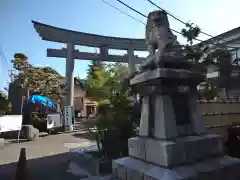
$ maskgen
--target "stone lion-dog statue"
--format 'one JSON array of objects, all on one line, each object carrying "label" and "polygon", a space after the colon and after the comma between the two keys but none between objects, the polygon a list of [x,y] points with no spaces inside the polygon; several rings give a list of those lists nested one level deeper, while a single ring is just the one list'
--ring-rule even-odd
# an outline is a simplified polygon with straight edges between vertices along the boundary
[{"label": "stone lion-dog statue", "polygon": [[[164,54],[165,53],[183,54],[182,53],[182,48],[180,44],[177,40],[177,38],[172,32],[170,28],[168,19],[167,15],[168,14],[164,11],[157,10],[157,11],[150,12],[147,18],[147,22],[146,26],[145,37],[146,43],[148,47],[149,56],[147,57],[155,55],[161,58],[156,58],[155,61],[157,60],[159,61]],[[154,62],[145,62],[141,65],[143,69],[148,64]]]}]

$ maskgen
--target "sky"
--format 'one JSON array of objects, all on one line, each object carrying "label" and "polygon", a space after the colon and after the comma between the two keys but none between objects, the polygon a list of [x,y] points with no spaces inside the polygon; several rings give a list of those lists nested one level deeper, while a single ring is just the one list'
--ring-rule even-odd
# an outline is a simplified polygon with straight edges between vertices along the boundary
[{"label": "sky", "polygon": [[[64,44],[45,41],[41,40],[34,28],[31,21],[34,20],[46,24],[71,30],[102,35],[110,36],[134,38],[144,38],[145,30],[144,25],[132,19],[113,8],[107,5],[100,0],[9,0],[0,0],[0,43],[7,61],[4,60],[2,52],[0,55],[0,89],[7,86],[6,81],[9,81],[8,72],[12,67],[10,62],[15,53],[23,53],[28,56],[30,63],[37,66],[49,66],[55,69],[63,75],[65,75],[65,59],[57,58],[51,58],[46,56],[46,48],[61,48],[65,46]],[[184,21],[191,21],[200,27],[203,31],[215,36],[224,32],[240,26],[240,20],[238,16],[240,4],[239,0],[154,0],[152,1]],[[146,15],[151,11],[157,9],[146,0],[122,0],[141,12]],[[79,75],[81,79],[86,77],[86,70],[90,62],[85,60],[76,60],[75,63],[74,75]],[[126,8],[115,0],[104,0],[125,12],[146,23],[146,18],[141,16]],[[169,19],[171,28],[180,31],[185,26],[169,16]],[[81,51],[95,52],[95,49],[83,47],[75,47]],[[185,43],[184,39],[180,35],[176,34],[181,43]],[[203,36],[198,37],[203,40],[209,37]]]}]

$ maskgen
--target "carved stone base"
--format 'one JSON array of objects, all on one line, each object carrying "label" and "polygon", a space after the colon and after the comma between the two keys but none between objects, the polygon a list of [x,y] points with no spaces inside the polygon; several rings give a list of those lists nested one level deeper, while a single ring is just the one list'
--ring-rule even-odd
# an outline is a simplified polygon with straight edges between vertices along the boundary
[{"label": "carved stone base", "polygon": [[165,168],[158,166],[136,159],[132,157],[126,157],[113,161],[113,175],[116,177],[113,179],[128,180],[187,180],[227,180],[225,179],[234,180],[240,180],[240,160],[226,156],[220,156],[222,157],[217,157],[205,160],[188,165],[184,165],[172,168]]},{"label": "carved stone base", "polygon": [[172,167],[177,166],[183,164],[192,163],[196,161],[204,159],[209,157],[216,156],[223,154],[222,143],[220,136],[216,135],[205,135],[201,136],[189,136],[178,138],[175,140],[162,140],[149,138],[139,137],[130,138],[128,142],[129,146],[129,156],[131,156],[142,160],[151,163],[164,167]]},{"label": "carved stone base", "polygon": [[188,81],[191,79],[194,79],[194,82],[198,84],[200,81],[204,80],[205,76],[203,74],[189,70],[180,69],[162,68],[158,68],[153,70],[144,72],[135,76],[135,77],[130,80],[130,84],[133,85],[142,85],[142,83],[157,84],[161,83],[160,82],[159,80],[167,78],[176,79],[179,81],[182,79],[184,79]]}]

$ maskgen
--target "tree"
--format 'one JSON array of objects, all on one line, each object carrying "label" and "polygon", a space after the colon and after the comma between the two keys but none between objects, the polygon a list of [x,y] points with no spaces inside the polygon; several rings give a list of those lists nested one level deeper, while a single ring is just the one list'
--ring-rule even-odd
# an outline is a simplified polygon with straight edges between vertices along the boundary
[{"label": "tree", "polygon": [[[197,38],[199,35],[201,31],[199,27],[195,26],[191,23],[187,23],[185,28],[182,31],[182,33],[187,40],[188,44],[184,46],[185,58],[189,59],[195,63],[196,64],[198,64],[199,69],[204,70],[202,71],[206,73],[206,69],[208,65],[213,63],[217,65],[220,75],[216,78],[218,79],[217,88],[223,88],[225,93],[225,97],[229,98],[228,97],[228,88],[229,88],[231,84],[232,64],[232,57],[230,52],[225,48],[220,48],[214,49],[207,47],[209,46],[203,46],[201,42],[197,45],[193,45],[193,40]],[[209,88],[209,86],[214,87],[214,86],[210,84],[212,83],[206,82],[207,86],[205,86],[205,94],[215,94],[216,90],[217,89],[211,88]],[[212,92],[207,92],[207,91],[211,91]]]},{"label": "tree", "polygon": [[95,70],[100,68],[100,69],[104,67],[104,64],[100,61],[92,60],[91,65],[90,63],[87,71],[87,75],[92,75],[93,74]]},{"label": "tree", "polygon": [[122,91],[126,91],[128,87],[126,87],[125,81],[128,77],[130,73],[129,74],[129,70],[127,66],[127,65],[120,63],[116,63],[114,64],[110,64],[106,66],[105,67],[107,71],[109,74],[109,78],[106,85],[107,85],[112,88],[108,88],[110,89],[110,93],[114,93]]},{"label": "tree", "polygon": [[0,91],[0,101],[6,101],[7,100],[7,96],[6,93],[5,93],[2,91]]},{"label": "tree", "polygon": [[218,93],[217,95],[217,87],[212,84],[208,82],[203,82],[205,83],[200,84],[199,95],[200,95],[200,99],[203,98],[206,100],[213,100],[216,96],[217,98]]},{"label": "tree", "polygon": [[121,87],[121,82],[123,82],[124,78],[128,76],[128,68],[123,64],[119,64],[115,63],[117,64],[111,64],[105,65],[102,67],[90,66],[88,72],[87,78],[86,79],[85,88],[88,96],[92,98],[97,101],[99,101],[108,99],[109,101],[110,96],[115,93],[120,91]]},{"label": "tree", "polygon": [[214,51],[209,55],[215,63],[218,68],[219,74],[218,78],[217,79],[217,85],[219,89],[223,89],[224,95],[228,100],[228,90],[230,87],[232,83],[232,72],[233,68],[232,63],[232,56],[230,52],[226,49],[217,49]]},{"label": "tree", "polygon": [[[133,125],[133,107],[129,93],[130,88],[129,86],[127,77],[129,76],[128,67],[123,64],[107,64],[103,68],[95,69],[93,74],[91,74],[87,77],[86,82],[87,86],[86,87],[87,92],[92,92],[94,100],[98,100],[98,116],[96,117],[96,121],[95,126],[97,129],[95,137],[99,145],[100,142],[104,151],[103,155],[112,158],[116,158],[122,155],[124,156],[128,154],[128,139],[135,135],[135,129]],[[100,77],[103,73],[105,78]],[[97,73],[100,71],[102,73]],[[101,134],[104,132],[104,135]]]},{"label": "tree", "polygon": [[[66,87],[63,83],[64,78],[55,70],[50,67],[37,67],[30,64],[27,56],[21,53],[15,53],[13,61],[12,59],[13,67],[17,72],[14,77],[13,83],[16,85],[20,86],[32,92],[33,93],[35,93],[48,96],[50,98],[56,103],[64,96],[66,91]],[[28,93],[24,95],[28,98]]]},{"label": "tree", "polygon": [[109,95],[109,91],[108,88],[110,87],[106,86],[106,85],[109,78],[110,77],[107,71],[106,71],[102,68],[94,67],[94,71],[90,72],[87,77],[86,79],[85,86],[86,92],[88,97],[90,97],[96,101],[99,101],[104,99],[108,99]]},{"label": "tree", "polygon": [[11,105],[8,100],[6,93],[5,93],[2,91],[0,91],[0,111],[9,112],[10,112],[11,108]]},{"label": "tree", "polygon": [[207,65],[204,58],[208,50],[208,46],[203,46],[202,42],[196,45],[193,45],[194,40],[198,37],[201,31],[199,27],[194,25],[193,23],[187,23],[186,26],[186,28],[182,29],[182,35],[186,38],[187,42],[187,43],[183,48],[185,57],[189,60],[196,64],[199,64],[199,67],[203,68],[202,65]]},{"label": "tree", "polygon": [[182,35],[186,38],[188,43],[192,46],[193,45],[193,41],[198,37],[201,31],[201,29],[197,26],[196,26],[192,23],[186,23],[186,28],[183,28],[181,31]]}]

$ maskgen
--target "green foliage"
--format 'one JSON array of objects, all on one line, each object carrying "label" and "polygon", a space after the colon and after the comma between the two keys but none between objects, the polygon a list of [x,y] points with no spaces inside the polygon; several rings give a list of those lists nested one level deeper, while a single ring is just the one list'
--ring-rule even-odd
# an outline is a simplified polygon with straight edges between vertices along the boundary
[{"label": "green foliage", "polygon": [[125,93],[114,93],[110,98],[109,103],[103,103],[99,105],[98,110],[98,115],[96,119],[95,127],[97,130],[97,136],[96,140],[100,143],[103,148],[103,156],[110,158],[117,158],[122,156],[126,156],[128,153],[128,139],[136,135],[135,132],[135,128],[133,125],[133,121],[132,114],[133,107],[129,98]]},{"label": "green foliage", "polygon": [[212,84],[211,84],[208,82],[205,83],[201,85],[201,89],[199,91],[200,97],[205,99],[206,100],[213,100],[216,96],[217,98],[218,93],[217,95],[217,87]]},{"label": "green foliage", "polygon": [[193,45],[193,41],[198,37],[201,31],[199,27],[194,25],[193,23],[187,23],[185,28],[181,31],[183,35],[187,40],[188,43],[183,47],[185,57],[189,60],[196,64],[198,64],[200,69],[202,69],[207,65],[209,64],[209,61],[205,61],[208,60],[205,58],[209,48],[207,47],[209,46],[203,46],[202,42],[196,45]]},{"label": "green foliage", "polygon": [[[184,48],[185,57],[190,60],[197,64],[202,63],[204,60],[203,58],[206,53],[207,53],[208,49],[208,47],[204,47],[201,43],[199,44],[194,46],[194,47],[190,45],[185,45]],[[202,59],[202,62],[201,61]]]},{"label": "green foliage", "polygon": [[107,89],[110,87],[105,86],[107,83],[109,78],[109,74],[104,69],[96,67],[95,66],[89,75],[88,75],[86,80],[85,85],[86,92],[88,97],[90,97],[95,100],[98,101],[104,99],[108,99],[109,93],[108,95],[109,90]]},{"label": "green foliage", "polygon": [[0,101],[6,101],[7,100],[7,96],[6,93],[5,93],[2,91],[0,91]]},{"label": "green foliage", "polygon": [[121,64],[112,64],[110,65],[105,65],[101,67],[90,65],[88,72],[88,74],[86,80],[85,87],[87,94],[87,96],[92,98],[94,100],[100,102],[98,101],[109,99],[112,93],[115,93],[120,91],[121,87],[120,85],[123,80],[124,82],[124,78],[128,76],[128,69],[125,65]]},{"label": "green foliage", "polygon": [[193,61],[194,63],[198,64],[198,68],[202,70],[205,74],[206,73],[206,69],[210,64],[214,63],[218,67],[220,75],[221,76],[217,77],[217,82],[216,87],[218,88],[209,88],[210,84],[209,82],[206,82],[205,90],[208,95],[205,95],[209,98],[213,97],[212,96],[211,94],[216,94],[216,93],[217,89],[223,88],[225,89],[227,95],[227,90],[231,85],[232,80],[231,82],[232,67],[233,69],[232,62],[232,58],[231,54],[228,50],[223,48],[222,49],[216,48],[218,49],[212,49],[206,46],[203,46],[201,42],[197,45],[193,45],[193,40],[197,38],[199,35],[201,31],[199,27],[195,26],[191,23],[189,23],[185,26],[187,27],[182,30],[182,33],[187,40],[188,44],[184,46],[185,57],[189,60]]},{"label": "green foliage", "polygon": [[218,66],[220,74],[219,79],[219,87],[224,88],[228,88],[231,82],[231,76],[233,67],[232,64],[232,57],[230,52],[226,49],[218,49],[212,53],[213,60],[215,61],[217,66]]},{"label": "green foliage", "polygon": [[132,118],[132,112],[133,108],[131,102],[129,94],[129,88],[127,78],[129,74],[128,69],[124,64],[109,64],[102,67],[102,68],[90,66],[91,69],[87,72],[89,73],[86,80],[86,86],[87,94],[95,100],[98,101],[98,114],[94,126],[96,130],[95,134],[96,140],[103,148],[103,156],[110,158],[115,158],[127,155],[128,151],[128,138],[129,138],[135,135]]},{"label": "green foliage", "polygon": [[13,67],[17,72],[14,78],[14,82],[15,84],[23,87],[30,90],[32,92],[36,92],[42,95],[46,95],[50,98],[56,103],[65,95],[66,91],[66,87],[63,83],[64,78],[55,70],[50,67],[37,67],[30,64],[28,60],[28,57],[21,53],[16,53],[13,60],[12,61]]},{"label": "green foliage", "polygon": [[182,29],[181,34],[182,32],[182,35],[186,38],[188,43],[191,45],[193,45],[194,38],[195,40],[197,36],[198,37],[201,31],[201,30],[198,26],[194,26],[194,24],[192,23],[187,23],[186,26],[186,28]]},{"label": "green foliage", "polygon": [[2,91],[0,91],[0,111],[9,112],[8,104],[9,106],[9,104],[6,93],[5,93]]},{"label": "green foliage", "polygon": [[223,89],[225,93],[225,98],[228,99],[228,90],[231,86],[233,81],[232,80],[232,73],[233,69],[232,60],[232,56],[230,52],[226,49],[218,49],[209,54],[209,55],[216,66],[218,67],[219,75],[217,79],[217,84],[215,85],[219,88],[217,89]]},{"label": "green foliage", "polygon": [[12,104],[8,101],[8,98],[5,92],[1,91],[0,92],[0,111],[2,111],[6,113],[11,113],[12,108]]}]

